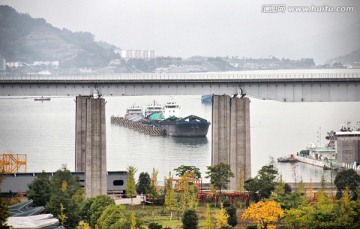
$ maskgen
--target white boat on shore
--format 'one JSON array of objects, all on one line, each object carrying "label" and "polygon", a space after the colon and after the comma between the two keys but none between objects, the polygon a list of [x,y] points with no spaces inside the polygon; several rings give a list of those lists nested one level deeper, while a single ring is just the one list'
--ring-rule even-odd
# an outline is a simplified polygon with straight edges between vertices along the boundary
[{"label": "white boat on shore", "polygon": [[34,98],[34,101],[49,101],[52,99],[50,97],[46,97],[40,96],[42,97]]}]

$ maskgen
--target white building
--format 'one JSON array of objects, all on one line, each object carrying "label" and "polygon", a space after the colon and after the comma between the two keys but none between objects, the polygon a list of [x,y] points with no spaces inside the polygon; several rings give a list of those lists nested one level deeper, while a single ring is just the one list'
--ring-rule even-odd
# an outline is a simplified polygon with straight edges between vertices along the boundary
[{"label": "white building", "polygon": [[152,59],[156,58],[156,55],[155,50],[116,50],[113,52],[121,57],[121,58],[126,59]]}]

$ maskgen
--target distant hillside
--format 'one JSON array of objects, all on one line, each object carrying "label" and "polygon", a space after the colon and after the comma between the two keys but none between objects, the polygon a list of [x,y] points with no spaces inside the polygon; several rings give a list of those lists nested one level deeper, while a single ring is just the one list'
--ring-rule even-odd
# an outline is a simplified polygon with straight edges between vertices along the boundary
[{"label": "distant hillside", "polygon": [[350,65],[354,67],[360,67],[360,48],[348,54],[331,59],[327,61],[327,63],[332,64],[336,62],[339,62],[343,64],[344,65]]},{"label": "distant hillside", "polygon": [[21,61],[31,63],[34,61],[60,61],[60,68],[85,67],[92,67],[94,68],[107,66],[112,59],[116,58],[113,50],[117,47],[101,42],[95,42],[92,34],[85,32],[72,32],[66,29],[59,29],[52,26],[43,19],[35,19],[26,14],[21,14],[17,12],[12,8],[8,6],[0,6],[0,55],[4,56],[7,61]]}]

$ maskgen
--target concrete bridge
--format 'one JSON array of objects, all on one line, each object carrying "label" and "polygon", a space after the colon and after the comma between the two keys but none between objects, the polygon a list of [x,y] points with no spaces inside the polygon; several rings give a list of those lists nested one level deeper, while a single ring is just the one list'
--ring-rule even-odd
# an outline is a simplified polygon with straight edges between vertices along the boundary
[{"label": "concrete bridge", "polygon": [[360,101],[360,70],[346,69],[341,70],[313,70],[313,72],[306,70],[301,74],[301,70],[275,71],[234,72],[216,73],[171,73],[167,74],[145,73],[100,75],[56,76],[27,75],[15,76],[0,75],[0,96],[67,96],[90,95],[97,91],[104,96],[126,96],[149,95],[191,95],[214,94],[227,94],[229,95],[237,93],[240,88],[249,96],[261,99],[266,99],[287,102],[322,102],[345,101]]},{"label": "concrete bridge", "polygon": [[288,102],[307,102],[360,101],[360,70],[330,70],[326,72],[317,70],[305,71],[299,74],[300,70],[290,71],[262,71],[229,73],[159,74],[126,74],[70,76],[50,76],[30,75],[16,76],[0,75],[0,96],[76,96],[75,171],[85,172],[86,180],[85,189],[88,197],[106,193],[106,149],[105,102],[103,98],[97,99],[91,95],[96,93],[105,96],[171,95],[191,95],[214,94],[212,110],[212,165],[222,162],[230,165],[235,177],[230,180],[230,189],[235,190],[239,187],[240,176],[250,178],[251,172],[249,99],[230,96],[239,92],[252,97]]}]

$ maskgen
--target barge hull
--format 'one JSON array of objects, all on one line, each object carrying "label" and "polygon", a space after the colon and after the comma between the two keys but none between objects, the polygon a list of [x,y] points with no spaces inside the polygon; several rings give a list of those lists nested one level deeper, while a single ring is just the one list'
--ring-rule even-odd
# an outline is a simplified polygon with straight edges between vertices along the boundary
[{"label": "barge hull", "polygon": [[170,124],[160,125],[160,127],[164,129],[166,133],[166,135],[177,137],[204,137],[206,136],[208,132],[209,124],[207,123],[198,123],[200,124],[194,123],[196,124],[188,123],[179,123],[175,124]]}]

